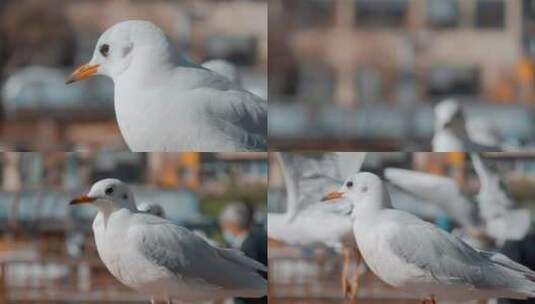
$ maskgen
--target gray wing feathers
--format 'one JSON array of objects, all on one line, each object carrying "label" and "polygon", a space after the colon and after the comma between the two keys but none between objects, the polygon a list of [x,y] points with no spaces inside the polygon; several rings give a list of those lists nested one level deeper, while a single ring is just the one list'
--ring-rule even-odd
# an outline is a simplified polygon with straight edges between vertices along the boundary
[{"label": "gray wing feathers", "polygon": [[266,282],[256,271],[262,267],[249,258],[227,250],[213,247],[204,240],[188,230],[170,223],[155,225],[143,225],[131,232],[133,239],[137,240],[138,248],[144,257],[153,263],[162,267],[173,273],[179,278],[183,276],[192,279],[201,280],[216,287],[241,290],[263,288]]},{"label": "gray wing feathers", "polygon": [[499,289],[523,295],[535,295],[535,284],[532,271],[514,262],[502,255],[477,251],[458,238],[443,231],[426,222],[416,224],[404,221],[402,232],[390,237],[389,242],[394,253],[407,262],[414,265],[428,273],[436,280],[442,283],[459,284],[479,289]]},{"label": "gray wing feathers", "polygon": [[278,158],[283,174],[287,191],[288,213],[291,218],[295,217],[298,213],[311,206],[318,207],[327,212],[342,213],[347,213],[347,209],[351,205],[349,201],[335,205],[320,204],[321,197],[326,193],[337,189],[344,179],[351,174],[358,172],[364,160],[365,153],[342,153],[310,153],[306,154],[284,153],[279,153]]},{"label": "gray wing feathers", "polygon": [[219,126],[227,131],[227,133],[234,134],[241,137],[241,141],[252,150],[264,150],[267,146],[267,123],[268,103],[257,96],[246,91],[237,90],[221,91],[214,90],[207,93],[212,95],[208,104],[208,111],[215,120],[219,120]]},{"label": "gray wing feathers", "polygon": [[220,254],[225,258],[234,263],[236,263],[258,271],[267,272],[268,270],[266,266],[254,260],[249,258],[239,251],[232,249],[218,248]]},{"label": "gray wing feathers", "polygon": [[339,172],[339,176],[344,179],[355,174],[360,171],[363,164],[366,156],[366,152],[335,152],[336,161],[336,165]]},{"label": "gray wing feathers", "polygon": [[526,275],[530,279],[535,281],[535,272],[525,266],[515,262],[510,259],[504,255],[499,253],[483,251],[480,251],[481,254],[485,256],[492,261],[497,264],[512,270],[517,271]]},{"label": "gray wing feathers", "polygon": [[435,205],[450,216],[459,224],[463,226],[473,225],[475,221],[474,212],[474,206],[462,192],[459,186],[455,180],[448,177],[435,175],[427,173],[410,170],[394,168],[387,168],[385,171],[385,178],[395,186],[418,199]]},{"label": "gray wing feathers", "polygon": [[499,245],[506,240],[518,240],[524,238],[528,232],[531,222],[531,214],[529,210],[523,209],[513,209],[516,204],[500,175],[488,166],[482,158],[476,153],[471,153],[470,155],[473,162],[474,168],[480,180],[481,185],[477,198],[479,205],[480,214],[485,223],[487,234],[496,239]]}]

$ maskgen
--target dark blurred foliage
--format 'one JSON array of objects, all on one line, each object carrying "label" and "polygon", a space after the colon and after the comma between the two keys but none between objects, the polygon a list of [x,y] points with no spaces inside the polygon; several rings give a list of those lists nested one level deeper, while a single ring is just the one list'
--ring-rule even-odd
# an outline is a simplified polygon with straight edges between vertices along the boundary
[{"label": "dark blurred foliage", "polygon": [[0,68],[3,75],[24,66],[33,65],[56,66],[70,66],[74,64],[76,49],[76,36],[63,12],[60,8],[63,1],[55,0],[13,0],[0,2]]}]

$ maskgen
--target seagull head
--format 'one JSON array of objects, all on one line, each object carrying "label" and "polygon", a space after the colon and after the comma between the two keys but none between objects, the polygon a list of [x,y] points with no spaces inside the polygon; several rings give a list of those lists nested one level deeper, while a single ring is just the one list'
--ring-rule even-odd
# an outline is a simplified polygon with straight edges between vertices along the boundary
[{"label": "seagull head", "polygon": [[138,69],[143,73],[150,74],[154,69],[166,64],[172,60],[173,46],[162,30],[151,22],[139,20],[132,20],[119,23],[106,30],[99,38],[94,51],[92,59],[78,68],[72,73],[67,81],[67,84],[82,80],[94,75],[104,75],[110,77],[115,80],[126,71],[130,69],[134,66],[142,66]]},{"label": "seagull head", "polygon": [[348,178],[340,188],[336,191],[331,192],[324,196],[320,201],[335,201],[340,198],[346,197],[353,203],[353,212],[359,212],[359,210],[368,209],[376,209],[374,210],[391,207],[389,195],[388,195],[381,179],[374,174],[367,172],[360,172]]},{"label": "seagull head", "polygon": [[97,207],[102,212],[109,213],[124,208],[132,210],[136,209],[133,194],[125,183],[117,179],[104,179],[95,183],[91,188],[87,195],[84,195],[74,199],[70,203],[70,205],[76,205],[90,203]]}]

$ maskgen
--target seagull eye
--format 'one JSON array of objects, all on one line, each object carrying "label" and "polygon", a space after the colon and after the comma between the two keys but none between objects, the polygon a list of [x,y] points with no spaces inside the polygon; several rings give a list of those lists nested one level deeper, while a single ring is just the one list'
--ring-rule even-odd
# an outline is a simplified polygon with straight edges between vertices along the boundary
[{"label": "seagull eye", "polygon": [[101,45],[101,46],[99,50],[101,54],[105,57],[107,57],[109,53],[109,46],[108,44],[105,44]]},{"label": "seagull eye", "polygon": [[110,187],[105,190],[106,195],[110,195],[113,194],[114,190],[112,187]]},{"label": "seagull eye", "polygon": [[128,195],[127,194],[123,194],[123,198],[124,200],[128,199]]},{"label": "seagull eye", "polygon": [[353,187],[353,182],[352,181],[348,181],[346,184],[346,187],[349,188]]}]

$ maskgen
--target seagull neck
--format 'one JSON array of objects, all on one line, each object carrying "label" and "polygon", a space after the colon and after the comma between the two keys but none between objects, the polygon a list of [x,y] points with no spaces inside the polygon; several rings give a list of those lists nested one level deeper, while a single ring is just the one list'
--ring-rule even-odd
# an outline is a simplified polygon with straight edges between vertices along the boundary
[{"label": "seagull neck", "polygon": [[172,60],[172,56],[171,56],[165,52],[158,52],[148,48],[146,49],[137,50],[135,56],[134,55],[130,66],[125,71],[113,79],[117,83],[124,81],[128,82],[130,89],[133,84],[135,88],[141,86],[145,87],[153,85],[158,85],[165,82],[165,80],[169,78],[173,71],[175,64]]},{"label": "seagull neck", "polygon": [[109,203],[106,202],[102,203],[96,203],[95,205],[100,213],[101,213],[106,223],[110,216],[116,212],[124,210],[124,211],[128,211],[132,213],[136,212],[135,204],[133,205],[129,203],[127,204],[121,204]]},{"label": "seagull neck", "polygon": [[464,121],[458,121],[458,122],[451,124],[445,129],[450,131],[458,137],[464,140],[469,138],[468,133],[466,127],[466,125]]},{"label": "seagull neck", "polygon": [[382,191],[378,191],[374,193],[370,193],[361,199],[359,199],[353,203],[354,205],[352,213],[352,218],[360,221],[363,220],[372,220],[382,211],[386,209],[391,209],[392,207],[390,196],[384,185]]},{"label": "seagull neck", "polygon": [[472,153],[471,156],[475,171],[478,176],[479,180],[480,180],[481,188],[488,187],[490,186],[490,179],[487,168],[481,159],[476,153]]}]

